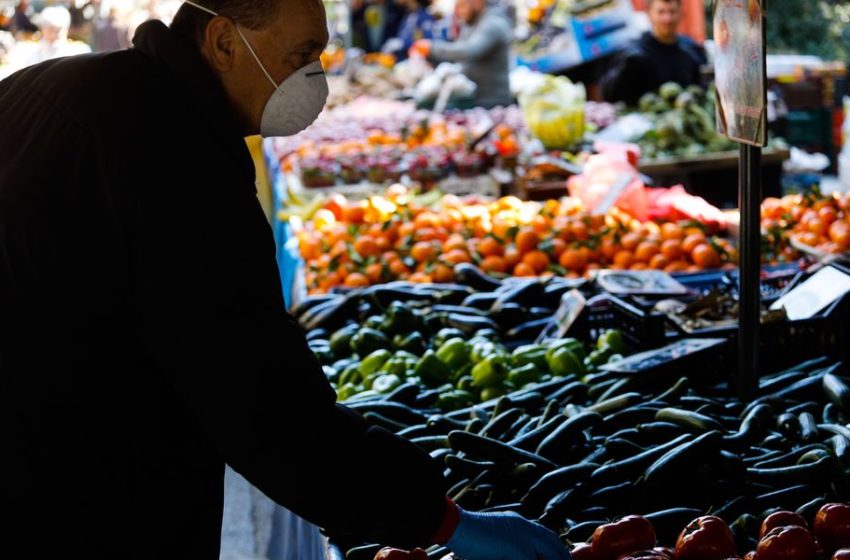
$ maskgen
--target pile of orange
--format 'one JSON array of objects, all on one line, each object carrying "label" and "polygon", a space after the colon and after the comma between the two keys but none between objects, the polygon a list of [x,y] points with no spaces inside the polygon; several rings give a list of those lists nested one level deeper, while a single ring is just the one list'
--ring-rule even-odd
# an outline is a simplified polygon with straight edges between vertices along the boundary
[{"label": "pile of orange", "polygon": [[339,285],[355,287],[402,279],[418,282],[450,282],[454,280],[453,266],[467,261],[494,275],[579,277],[599,268],[664,270],[670,272],[687,272],[733,265],[737,260],[737,251],[727,240],[707,235],[699,224],[640,222],[616,209],[604,216],[590,216],[572,199],[550,200],[543,203],[523,202],[512,196],[491,202],[464,200],[447,194],[435,208],[419,207],[412,203],[404,187],[394,186],[382,197],[372,197],[364,201],[352,201],[338,195],[332,197],[297,233],[301,253],[307,265],[306,280],[309,293],[321,293]]},{"label": "pile of orange", "polygon": [[825,253],[841,253],[850,251],[850,194],[825,196],[814,192],[806,195],[788,195],[782,198],[769,198],[764,201],[761,211],[761,227],[768,251],[767,260],[780,261],[790,261],[799,258],[800,254],[791,243],[792,239],[798,243]]}]

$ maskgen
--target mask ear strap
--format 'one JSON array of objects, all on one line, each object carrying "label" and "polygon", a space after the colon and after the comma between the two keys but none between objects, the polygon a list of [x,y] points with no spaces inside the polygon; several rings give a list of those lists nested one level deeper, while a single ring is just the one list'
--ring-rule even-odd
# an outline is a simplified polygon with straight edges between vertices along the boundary
[{"label": "mask ear strap", "polygon": [[203,6],[189,0],[184,0],[184,4],[185,3],[198,9],[208,13],[214,16],[218,16],[219,14]]},{"label": "mask ear strap", "polygon": [[263,72],[276,90],[280,89],[278,85],[274,80],[268,72],[265,67],[260,60],[249,42],[237,24],[236,29],[245,44],[255,60],[260,67]]}]

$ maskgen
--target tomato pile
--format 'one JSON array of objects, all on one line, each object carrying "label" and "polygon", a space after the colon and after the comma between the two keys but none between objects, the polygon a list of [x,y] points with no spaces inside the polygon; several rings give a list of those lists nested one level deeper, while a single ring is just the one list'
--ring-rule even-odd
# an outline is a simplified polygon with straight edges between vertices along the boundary
[{"label": "tomato pile", "polygon": [[789,195],[782,198],[767,198],[762,205],[761,216],[761,225],[767,251],[765,257],[770,260],[791,261],[801,257],[791,240],[825,253],[840,253],[850,251],[850,195],[834,195],[824,196],[816,192],[805,195]]},{"label": "tomato pile", "polygon": [[523,202],[512,196],[490,202],[472,197],[443,196],[434,207],[416,204],[403,187],[395,185],[382,197],[375,196],[363,201],[353,201],[339,195],[332,196],[297,233],[301,255],[307,264],[306,280],[309,293],[323,293],[337,286],[358,287],[395,280],[409,280],[415,282],[453,282],[453,267],[460,263],[473,263],[492,275],[580,277],[597,268],[632,269],[655,269],[670,272],[688,272],[734,265],[737,260],[737,251],[728,240],[708,234],[705,228],[696,222],[640,222],[616,208],[606,215],[589,215],[575,199],[548,200],[544,203]]}]

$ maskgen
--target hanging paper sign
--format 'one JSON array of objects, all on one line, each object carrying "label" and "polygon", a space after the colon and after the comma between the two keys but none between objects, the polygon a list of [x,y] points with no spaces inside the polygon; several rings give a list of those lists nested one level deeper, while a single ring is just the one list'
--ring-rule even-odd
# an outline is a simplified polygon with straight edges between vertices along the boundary
[{"label": "hanging paper sign", "polygon": [[761,0],[715,0],[714,7],[715,74],[716,92],[717,127],[719,133],[737,141],[763,147],[766,143],[767,116],[764,16]]}]

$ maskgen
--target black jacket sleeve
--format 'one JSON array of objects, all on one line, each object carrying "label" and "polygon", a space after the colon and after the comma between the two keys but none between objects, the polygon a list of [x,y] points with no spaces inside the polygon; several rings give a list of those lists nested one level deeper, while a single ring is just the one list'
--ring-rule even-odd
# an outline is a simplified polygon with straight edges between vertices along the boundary
[{"label": "black jacket sleeve", "polygon": [[[371,427],[358,415],[335,402],[335,396],[297,323],[285,311],[270,228],[252,189],[227,172],[230,155],[207,145],[198,147],[195,160],[192,155],[197,138],[186,141],[166,140],[150,153],[157,171],[171,168],[167,176],[141,169],[131,184],[134,190],[131,228],[133,293],[130,300],[139,302],[137,317],[154,362],[183,400],[214,447],[228,463],[271,498],[311,522],[332,532],[407,547],[425,544],[439,525],[445,510],[446,484],[438,464],[416,446],[380,428]],[[166,165],[162,159],[188,150],[189,155]]]},{"label": "black jacket sleeve", "polygon": [[610,103],[623,102],[629,105],[634,105],[637,101],[641,92],[641,73],[643,66],[640,54],[630,49],[618,54],[611,68],[605,73],[600,81],[603,98]]}]

